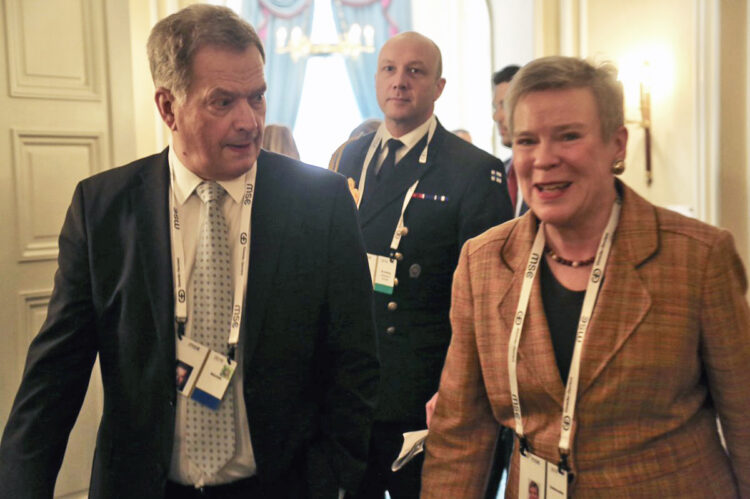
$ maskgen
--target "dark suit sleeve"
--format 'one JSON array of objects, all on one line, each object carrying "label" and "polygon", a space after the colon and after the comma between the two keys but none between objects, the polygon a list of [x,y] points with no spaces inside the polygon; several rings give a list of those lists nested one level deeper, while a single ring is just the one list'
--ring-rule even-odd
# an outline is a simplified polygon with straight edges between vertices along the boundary
[{"label": "dark suit sleeve", "polygon": [[[325,481],[320,479],[326,465],[335,476],[339,487],[352,491],[356,489],[366,464],[370,431],[379,377],[379,372],[372,301],[372,286],[362,238],[356,216],[356,209],[343,177],[336,178],[328,254],[327,316],[328,320],[324,359],[328,370],[321,421],[322,441],[312,444],[308,461],[311,484],[315,481],[322,485]],[[312,490],[312,497],[330,497],[331,489],[325,492]]]},{"label": "dark suit sleeve", "polygon": [[462,195],[459,216],[459,248],[468,239],[476,236],[490,228],[513,218],[513,210],[507,190],[502,162],[494,158],[489,160],[483,160],[475,170],[467,189]]},{"label": "dark suit sleeve", "polygon": [[70,431],[80,410],[88,385],[92,367],[96,356],[96,347],[85,229],[83,189],[78,185],[59,238],[58,270],[46,320],[40,332],[30,346],[22,381],[0,444],[0,498],[52,498],[55,481],[64,455]]}]

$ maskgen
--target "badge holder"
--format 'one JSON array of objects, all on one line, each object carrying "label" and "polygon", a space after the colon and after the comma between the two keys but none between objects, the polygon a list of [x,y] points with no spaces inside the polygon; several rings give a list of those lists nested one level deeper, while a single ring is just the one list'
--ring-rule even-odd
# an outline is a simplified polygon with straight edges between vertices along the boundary
[{"label": "badge holder", "polygon": [[567,456],[563,455],[560,464],[552,463],[530,452],[526,439],[522,437],[520,447],[520,462],[518,492],[518,499],[566,499],[568,495],[568,486],[569,480],[573,476],[568,472]]},{"label": "badge holder", "polygon": [[177,347],[176,386],[178,393],[214,410],[218,409],[221,401],[231,381],[237,365],[235,361],[187,337],[178,338]]}]

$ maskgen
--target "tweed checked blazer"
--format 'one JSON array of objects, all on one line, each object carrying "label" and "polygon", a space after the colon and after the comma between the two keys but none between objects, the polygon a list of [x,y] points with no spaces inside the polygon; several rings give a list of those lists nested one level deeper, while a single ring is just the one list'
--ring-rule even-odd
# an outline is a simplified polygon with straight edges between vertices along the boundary
[{"label": "tweed checked blazer", "polygon": [[[623,195],[623,208],[600,293],[583,347],[579,391],[573,427],[570,463],[575,477],[569,489],[573,497],[750,497],[750,316],[745,296],[747,285],[745,273],[729,233],[652,205],[618,182]],[[466,242],[454,277],[451,316],[453,334],[441,380],[440,394],[426,446],[421,497],[482,498],[500,423],[515,429],[508,378],[508,343],[525,269],[538,223],[532,212]],[[533,452],[552,462],[559,462],[558,446],[564,389],[556,364],[537,277],[534,283],[518,353],[518,378],[524,427]],[[517,445],[513,455],[506,497],[518,498],[519,458]],[[719,414],[728,450],[723,450],[715,424]]]}]

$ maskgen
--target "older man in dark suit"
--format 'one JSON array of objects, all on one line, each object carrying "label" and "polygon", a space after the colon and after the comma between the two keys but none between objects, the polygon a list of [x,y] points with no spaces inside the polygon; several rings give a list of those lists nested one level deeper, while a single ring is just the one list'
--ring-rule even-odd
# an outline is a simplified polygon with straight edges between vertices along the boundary
[{"label": "older man in dark suit", "polygon": [[[25,373],[0,446],[0,498],[50,498],[69,433],[79,411],[95,358],[99,355],[104,387],[104,403],[89,493],[91,498],[276,497],[337,497],[342,490],[355,490],[364,469],[378,376],[370,281],[354,205],[343,177],[260,149],[265,113],[264,49],[253,28],[226,8],[195,4],[157,23],[149,40],[149,55],[160,115],[171,131],[171,146],[164,152],[84,180],[77,188],[60,237],[59,267],[46,323],[30,348]],[[176,367],[180,367],[180,385],[175,387]]]},{"label": "older man in dark suit", "polygon": [[389,468],[401,445],[403,432],[425,428],[425,404],[436,390],[451,333],[448,315],[452,277],[462,244],[468,239],[512,217],[512,211],[504,181],[503,166],[500,161],[444,129],[433,114],[434,104],[445,86],[439,49],[431,40],[417,33],[403,33],[389,40],[380,51],[375,81],[379,104],[386,119],[378,130],[349,144],[342,154],[339,172],[350,178],[359,202],[359,215],[375,288],[376,320],[381,353],[382,379],[374,425],[368,469],[357,497],[382,497],[386,488],[394,499],[419,496],[421,459],[416,459],[394,474]]}]

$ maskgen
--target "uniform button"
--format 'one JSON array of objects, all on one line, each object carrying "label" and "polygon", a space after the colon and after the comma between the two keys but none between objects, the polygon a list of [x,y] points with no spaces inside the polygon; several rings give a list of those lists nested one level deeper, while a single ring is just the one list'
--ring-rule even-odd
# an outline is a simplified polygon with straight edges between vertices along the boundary
[{"label": "uniform button", "polygon": [[398,286],[398,278],[395,278],[394,276],[394,286]]},{"label": "uniform button", "polygon": [[390,326],[386,329],[386,333],[389,335],[393,335],[396,331],[396,329],[394,326]]},{"label": "uniform button", "polygon": [[392,301],[387,304],[387,309],[390,311],[395,311],[398,307],[397,303],[394,301]]},{"label": "uniform button", "polygon": [[402,261],[403,259],[403,254],[399,252],[396,252],[394,256],[394,258],[398,261]]},{"label": "uniform button", "polygon": [[401,236],[405,236],[408,235],[409,230],[408,228],[404,226],[401,230]]},{"label": "uniform button", "polygon": [[409,275],[410,277],[415,279],[419,277],[421,273],[421,267],[419,264],[415,263],[409,267]]}]

